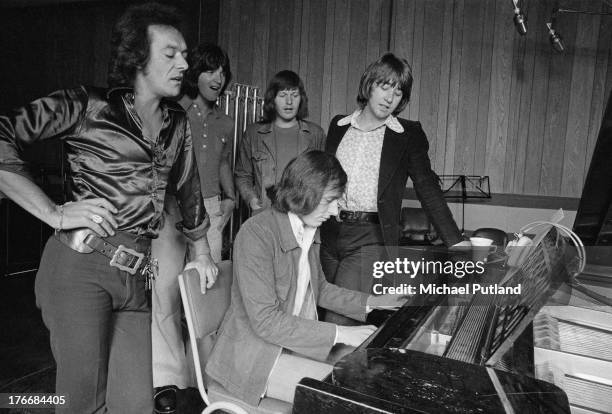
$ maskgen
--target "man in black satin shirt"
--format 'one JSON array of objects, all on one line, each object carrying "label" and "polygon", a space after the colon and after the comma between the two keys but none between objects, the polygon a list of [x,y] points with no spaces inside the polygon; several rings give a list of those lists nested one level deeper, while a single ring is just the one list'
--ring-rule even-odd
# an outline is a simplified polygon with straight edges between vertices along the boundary
[{"label": "man in black satin shirt", "polygon": [[[149,243],[159,228],[166,191],[170,189],[177,194],[183,220],[180,227],[193,244],[193,257],[187,267],[196,267],[202,276],[202,290],[213,285],[218,271],[210,257],[206,234],[208,219],[202,200],[189,127],[180,105],[165,99],[179,95],[183,74],[187,68],[185,40],[177,28],[179,21],[174,10],[156,3],[132,7],[119,19],[113,31],[108,90],[84,87],[56,92],[0,118],[0,190],[29,212],[57,230],[47,243],[36,279],[36,299],[50,333],[51,346],[57,365],[56,393],[65,396],[67,405],[57,407],[57,412],[86,413],[100,412],[150,413],[152,409],[150,310],[145,293]],[[32,182],[22,155],[23,148],[52,137],[62,139],[67,158],[73,200],[63,205],[56,205]]]}]

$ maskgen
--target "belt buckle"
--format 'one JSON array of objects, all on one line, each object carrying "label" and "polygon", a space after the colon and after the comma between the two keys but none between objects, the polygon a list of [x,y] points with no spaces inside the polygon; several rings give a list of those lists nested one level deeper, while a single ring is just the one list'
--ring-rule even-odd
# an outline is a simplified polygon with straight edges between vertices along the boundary
[{"label": "belt buckle", "polygon": [[[110,261],[110,265],[116,267],[121,270],[127,272],[132,275],[134,275],[140,266],[145,256],[144,254],[136,251],[121,244],[118,247]],[[119,257],[122,253],[127,253],[132,255],[138,258],[138,259],[133,267],[126,266],[119,263],[117,261]]]},{"label": "belt buckle", "polygon": [[360,217],[360,213],[356,211],[348,210],[350,211],[344,211],[346,215],[345,220],[349,221],[350,222],[358,221]]}]

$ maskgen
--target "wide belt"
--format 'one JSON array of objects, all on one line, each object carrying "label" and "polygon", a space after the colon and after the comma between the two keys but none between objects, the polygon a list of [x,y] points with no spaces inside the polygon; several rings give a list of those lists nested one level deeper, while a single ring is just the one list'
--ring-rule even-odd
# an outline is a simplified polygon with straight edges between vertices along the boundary
[{"label": "wide belt", "polygon": [[89,253],[96,251],[110,259],[109,265],[134,275],[140,270],[142,271],[149,263],[149,255],[138,251],[122,244],[116,245],[108,240],[100,237],[94,234],[88,229],[81,229],[79,230],[58,232],[57,236],[64,244],[77,251],[83,253]]},{"label": "wide belt", "polygon": [[134,275],[147,262],[145,254],[127,247],[122,244],[117,246],[94,234],[90,234],[82,241],[96,251],[111,259],[109,263],[110,265]]},{"label": "wide belt", "polygon": [[380,224],[378,212],[351,211],[349,210],[342,210],[339,214],[339,221],[349,223],[356,223],[363,222],[367,223]]}]

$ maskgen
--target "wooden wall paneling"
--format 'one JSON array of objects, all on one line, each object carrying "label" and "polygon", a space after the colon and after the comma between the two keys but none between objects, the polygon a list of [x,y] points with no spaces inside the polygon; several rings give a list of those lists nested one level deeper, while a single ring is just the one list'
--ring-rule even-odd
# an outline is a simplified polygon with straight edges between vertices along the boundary
[{"label": "wooden wall paneling", "polygon": [[193,10],[197,10],[200,19],[197,22],[197,43],[209,42],[214,43],[221,44],[219,36],[220,32],[220,27],[221,15],[223,12],[223,7],[221,7],[221,0],[198,0],[193,3]]},{"label": "wooden wall paneling", "polygon": [[440,70],[439,81],[438,110],[436,136],[434,140],[436,148],[434,152],[435,156],[431,158],[433,170],[441,174],[445,172],[445,164],[448,146],[447,121],[449,109],[451,62],[453,35],[455,29],[453,24],[455,5],[455,1],[451,2],[443,1],[444,11],[441,32],[442,37],[441,41]]},{"label": "wooden wall paneling", "polygon": [[438,125],[440,82],[442,55],[443,26],[444,22],[439,16],[444,16],[444,2],[440,0],[435,0],[424,3],[423,25],[423,34],[421,66],[421,91],[419,103],[419,114],[417,119],[422,123],[425,132],[430,144],[429,156],[435,166],[436,153],[438,148],[436,141],[438,137],[437,131]]},{"label": "wooden wall paneling", "polygon": [[[518,119],[521,111],[520,104],[523,88],[524,68],[527,38],[520,35],[515,31],[513,35],[512,54],[512,75],[510,81],[509,90],[510,94],[508,118],[508,127],[506,139],[506,143],[504,169],[504,177],[500,192],[506,193],[510,192],[514,184],[516,161],[518,149]],[[528,8],[527,4],[523,2],[523,7]],[[527,13],[527,9],[523,12]]]},{"label": "wooden wall paneling", "polygon": [[253,16],[255,13],[255,2],[240,2],[239,18],[239,22],[235,29],[238,33],[238,49],[236,78],[242,83],[252,84],[253,74],[254,29],[255,23]]},{"label": "wooden wall paneling", "polygon": [[[298,64],[299,70],[305,85],[309,85],[311,77],[317,77],[317,75],[309,71],[308,61],[309,53],[310,23],[311,25],[310,16],[310,6],[308,1],[302,1],[300,7],[295,9],[296,19],[299,12],[299,23],[300,27],[299,40],[299,45],[297,58],[298,58]],[[322,42],[317,46],[322,47]],[[306,89],[308,94],[309,89]]]},{"label": "wooden wall paneling", "polygon": [[240,79],[239,73],[243,70],[239,67],[239,56],[241,52],[239,47],[240,35],[240,0],[226,0],[221,8],[224,12],[220,14],[220,33],[219,38],[220,46],[224,48],[228,53],[232,70],[235,75],[233,81],[240,83],[249,83],[249,79]]},{"label": "wooden wall paneling", "polygon": [[[229,0],[221,5],[221,21],[228,22],[220,32],[231,54],[241,53],[253,37],[252,52],[241,55],[238,66],[264,87],[270,75],[286,67],[296,70],[304,79],[309,96],[310,118],[325,128],[334,114],[350,112],[355,106],[356,90],[363,68],[388,50],[406,58],[412,63],[415,80],[411,104],[403,116],[421,121],[431,143],[430,154],[435,171],[448,174],[473,173],[491,175],[494,192],[578,197],[598,131],[603,107],[612,84],[612,66],[610,55],[612,32],[608,20],[566,14],[559,16],[557,25],[566,42],[567,54],[553,56],[544,25],[556,0],[526,0],[523,5],[529,17],[527,37],[519,37],[512,23],[512,11],[505,1],[461,0],[446,1],[438,0],[263,0],[255,3],[250,13],[242,0]],[[563,7],[609,9],[594,0],[576,1]],[[244,19],[245,12],[254,17],[250,30],[237,16]],[[231,29],[241,34],[238,42],[228,34]]]},{"label": "wooden wall paneling", "polygon": [[346,100],[347,92],[348,65],[349,63],[348,58],[349,42],[351,30],[348,17],[351,15],[349,9],[351,0],[335,0],[334,27],[333,33],[332,54],[331,80],[330,115],[344,114],[349,111]]},{"label": "wooden wall paneling", "polygon": [[[284,70],[297,70],[291,66],[291,61],[293,52],[294,40],[292,37],[292,19],[295,1],[275,0],[275,8],[276,12],[275,16],[274,23],[278,31],[275,38],[270,39],[277,44],[276,53],[276,64],[271,67],[272,71],[270,77],[279,71]],[[299,42],[296,44],[299,46]]]},{"label": "wooden wall paneling", "polygon": [[393,50],[391,43],[392,43],[393,23],[394,4],[396,0],[381,0],[380,8],[381,24],[381,29],[378,37],[380,44],[380,56],[385,52]]},{"label": "wooden wall paneling", "polygon": [[[520,92],[518,101],[511,100],[511,110],[515,111],[510,125],[509,136],[514,136],[513,142],[515,149],[514,151],[507,147],[507,152],[513,152],[513,158],[507,157],[506,162],[507,170],[505,174],[504,193],[522,193],[525,179],[525,170],[527,155],[527,148],[529,132],[529,121],[531,110],[531,95],[534,84],[534,77],[537,35],[544,30],[536,28],[528,31],[526,36],[515,37],[515,42],[519,47],[518,52],[522,58],[517,61],[513,71],[513,82],[517,83],[515,87]],[[524,7],[532,22],[542,22],[544,17],[539,14],[540,9],[537,1],[529,1]],[[509,163],[513,164],[512,168]]]},{"label": "wooden wall paneling", "polygon": [[[294,3],[293,8],[293,12],[292,37],[292,43],[291,58],[289,66],[294,71],[299,74],[303,81],[305,76],[307,75],[302,69],[300,63],[301,51],[302,41],[301,43],[302,33],[302,23],[303,9],[302,11],[303,4],[302,0],[293,0]],[[292,16],[287,15],[287,20]]]},{"label": "wooden wall paneling", "polygon": [[333,57],[334,31],[334,16],[336,1],[334,0],[326,0],[325,39],[323,66],[321,106],[321,121],[322,125],[328,125],[332,116],[330,113],[332,109],[331,102],[332,93],[331,89],[332,83],[332,69],[334,65]]},{"label": "wooden wall paneling", "polygon": [[465,0],[465,12],[463,18],[463,37],[461,45],[461,63],[459,83],[459,98],[457,132],[455,151],[455,174],[472,174],[474,163],[478,106],[478,95],[480,79],[480,67],[482,49],[480,45],[484,18],[483,8],[478,7],[478,0]]},{"label": "wooden wall paneling", "polygon": [[367,65],[379,58],[382,53],[387,50],[386,46],[388,33],[388,26],[384,27],[382,23],[383,21],[387,21],[387,19],[383,17],[383,1],[379,0],[368,0],[367,5],[368,9],[367,14],[368,15],[366,44],[365,61]]},{"label": "wooden wall paneling", "polygon": [[357,108],[357,104],[356,99],[359,82],[367,63],[366,58],[367,54],[364,51],[364,45],[367,45],[367,39],[368,31],[363,29],[368,26],[368,0],[351,0],[350,5],[350,40],[348,46],[348,72],[346,80],[346,93],[345,97],[347,113],[351,112]]},{"label": "wooden wall paneling", "polygon": [[597,55],[597,43],[599,31],[600,16],[588,15],[578,15],[577,20],[577,27],[572,66],[571,81],[569,85],[569,107],[565,140],[564,157],[562,167],[561,196],[580,197],[584,182],[585,156],[588,140],[589,118],[591,107],[595,66]]},{"label": "wooden wall paneling", "polygon": [[[564,144],[569,105],[568,81],[571,77],[572,65],[571,55],[575,53],[576,25],[576,15],[560,15],[557,21],[559,30],[563,32],[566,42],[567,52],[563,54],[554,53],[551,59],[548,75],[549,79],[549,85],[546,103],[547,109],[543,139],[543,146],[539,195],[560,195],[561,187],[562,169],[564,154]],[[570,2],[566,7],[577,8],[581,6],[575,2]]]},{"label": "wooden wall paneling", "polygon": [[[218,44],[225,49],[229,56],[231,65],[234,62],[231,55],[234,51],[227,48],[228,44],[227,39],[228,32],[229,14],[230,11],[228,7],[226,7],[227,2],[223,2],[219,8],[219,16],[217,40]],[[258,5],[262,4],[261,0]],[[234,70],[233,66],[231,70]]]},{"label": "wooden wall paneling", "polygon": [[[523,194],[538,194],[540,186],[540,173],[542,161],[543,136],[548,109],[546,102],[549,81],[548,72],[552,56],[551,47],[548,40],[548,32],[544,30],[537,30],[536,33],[533,84],[530,94],[531,98],[528,134],[524,175]],[[537,1],[537,11],[543,22],[548,20],[553,4],[553,0]]]},{"label": "wooden wall paneling", "polygon": [[516,32],[512,20],[508,18],[506,3],[499,1],[496,8],[494,47],[491,74],[491,89],[486,150],[486,173],[490,176],[491,192],[501,192],[503,187],[506,144],[508,129],[508,121],[510,98],[509,84],[511,84],[513,39]]},{"label": "wooden wall paneling", "polygon": [[412,96],[408,106],[403,110],[403,115],[409,119],[416,120],[420,120],[421,102],[421,96],[430,92],[422,89],[423,72],[429,69],[422,65],[423,53],[430,53],[423,50],[424,37],[423,33],[424,29],[425,1],[426,2],[431,0],[414,0],[414,27],[412,31],[412,56],[410,60],[414,74],[414,79],[412,87]]},{"label": "wooden wall paneling", "polygon": [[418,87],[416,80],[420,74],[420,67],[415,69],[415,63],[413,57],[413,53],[415,38],[415,28],[416,0],[393,0],[392,5],[391,17],[392,21],[390,44],[390,51],[399,56],[407,59],[411,66],[414,80],[412,88],[411,100],[400,116],[406,118],[410,118],[411,107],[418,106]]},{"label": "wooden wall paneling", "polygon": [[463,42],[463,29],[464,23],[463,19],[465,0],[455,0],[453,6],[453,21],[450,27],[453,28],[451,49],[450,70],[450,75],[448,99],[447,124],[446,153],[443,174],[455,174],[455,156],[457,136],[458,118],[458,114],[460,102],[459,96],[460,90],[459,86],[460,82],[462,53],[461,46]]},{"label": "wooden wall paneling", "polygon": [[588,170],[601,125],[603,114],[608,97],[606,93],[606,74],[609,73],[609,65],[612,61],[610,58],[610,51],[612,43],[612,23],[611,18],[602,17],[599,26],[599,34],[593,84],[593,91],[589,121],[589,130],[587,136],[587,149],[585,153],[585,161],[583,174],[585,178]]},{"label": "wooden wall paneling", "polygon": [[491,79],[493,52],[493,48],[494,30],[497,26],[496,17],[496,3],[499,8],[499,1],[495,2],[487,1],[483,8],[482,30],[480,60],[480,80],[478,86],[478,96],[477,115],[476,132],[473,147],[474,153],[472,174],[482,175],[486,175],[485,165],[487,142],[487,135],[490,103]]},{"label": "wooden wall paneling", "polygon": [[[270,10],[270,26],[268,42],[268,57],[266,78],[266,85],[274,74],[278,72],[280,66],[278,60],[279,54],[278,50],[280,46],[279,41],[280,33],[279,22],[284,16],[284,10],[283,10],[279,0],[264,0],[268,2]],[[280,6],[281,10],[278,10]]]},{"label": "wooden wall paneling", "polygon": [[268,76],[269,45],[270,43],[270,0],[255,2],[255,7],[253,19],[255,24],[253,36],[253,58],[252,65],[253,69],[251,83],[256,86],[260,87],[262,97],[267,86]]},{"label": "wooden wall paneling", "polygon": [[309,10],[307,47],[307,75],[306,86],[309,99],[309,104],[310,120],[320,124],[325,131],[328,126],[322,120],[323,82],[325,70],[324,66],[326,49],[326,20],[322,15],[322,10],[326,10],[327,4],[327,0],[311,0],[305,3]]},{"label": "wooden wall paneling", "polygon": [[279,12],[279,0],[264,0],[268,3],[270,10],[270,33],[268,39],[268,61],[266,65],[266,84],[278,70],[278,64],[277,60],[278,56],[278,51],[279,43],[278,45],[279,30],[278,26]]}]

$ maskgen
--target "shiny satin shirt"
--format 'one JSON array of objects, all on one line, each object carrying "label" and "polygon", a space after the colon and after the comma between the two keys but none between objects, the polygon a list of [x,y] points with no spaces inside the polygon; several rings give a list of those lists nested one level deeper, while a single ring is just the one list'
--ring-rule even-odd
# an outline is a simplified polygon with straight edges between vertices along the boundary
[{"label": "shiny satin shirt", "polygon": [[161,223],[165,192],[169,189],[176,193],[183,219],[182,225],[184,233],[193,240],[205,235],[208,219],[202,200],[197,169],[189,127],[183,109],[175,102],[162,100],[163,125],[157,138],[143,137],[140,120],[133,107],[133,92],[129,89],[115,89],[109,90],[81,87],[75,89],[58,91],[16,110],[8,116],[0,116],[0,169],[28,176],[27,164],[22,157],[22,149],[41,140],[56,138],[62,139],[66,156],[73,201],[100,197],[109,200],[119,211],[115,216],[119,230],[154,238]]}]

